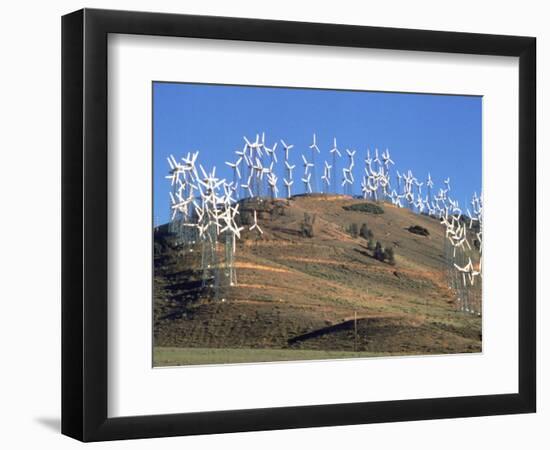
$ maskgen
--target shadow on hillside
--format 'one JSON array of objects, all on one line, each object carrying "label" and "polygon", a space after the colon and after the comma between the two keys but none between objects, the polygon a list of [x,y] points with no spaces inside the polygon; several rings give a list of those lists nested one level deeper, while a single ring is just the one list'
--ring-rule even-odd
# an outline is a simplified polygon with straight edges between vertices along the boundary
[{"label": "shadow on hillside", "polygon": [[159,320],[177,320],[187,316],[189,311],[189,306],[196,304],[199,300],[207,294],[208,288],[202,287],[202,280],[194,280],[192,281],[186,281],[172,284],[166,287],[166,291],[172,291],[173,293],[170,297],[171,300],[177,302],[177,305],[172,306],[172,311],[159,317]]},{"label": "shadow on hillside", "polygon": [[297,237],[303,237],[302,233],[301,231],[289,228],[280,227],[274,226],[276,227],[271,227],[271,231],[274,232],[278,232],[290,235]]},{"label": "shadow on hillside", "polygon": [[[318,329],[311,332],[296,336],[288,340],[288,344],[291,345],[300,342],[330,334],[342,331],[348,330],[352,330],[354,327],[354,320],[349,320],[344,322],[334,325]],[[359,323],[359,319],[357,322]]]},{"label": "shadow on hillside", "polygon": [[196,290],[200,290],[202,285],[202,280],[186,280],[184,281],[175,282],[165,287],[167,290],[174,291],[180,291],[191,292]]},{"label": "shadow on hillside", "polygon": [[[377,260],[373,255],[366,250],[355,248],[353,250],[363,256],[372,259]],[[366,247],[361,247],[364,248]]]}]

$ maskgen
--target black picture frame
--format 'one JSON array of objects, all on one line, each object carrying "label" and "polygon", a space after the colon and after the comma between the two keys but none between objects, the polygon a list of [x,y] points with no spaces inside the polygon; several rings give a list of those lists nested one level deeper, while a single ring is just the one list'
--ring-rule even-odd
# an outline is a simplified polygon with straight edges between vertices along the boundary
[{"label": "black picture frame", "polygon": [[[92,441],[342,425],[536,412],[536,402],[536,38],[528,37],[430,31],[234,18],[83,9],[62,17],[62,433],[83,441]],[[519,56],[519,290],[517,294],[519,310],[519,392],[506,394],[305,406],[107,418],[108,385],[107,376],[107,270],[108,264],[107,197],[107,37],[109,33],[185,37],[248,41],[489,55]]]}]

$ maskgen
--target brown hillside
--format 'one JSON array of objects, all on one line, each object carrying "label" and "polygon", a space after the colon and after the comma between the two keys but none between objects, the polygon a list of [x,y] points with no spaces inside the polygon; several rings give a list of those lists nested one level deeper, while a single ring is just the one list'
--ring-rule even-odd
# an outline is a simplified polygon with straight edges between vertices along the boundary
[{"label": "brown hillside", "polygon": [[[481,318],[456,311],[453,296],[446,284],[443,266],[443,227],[435,219],[382,203],[383,215],[343,209],[365,201],[342,196],[313,195],[284,200],[242,203],[241,214],[257,209],[259,224],[265,234],[246,231],[238,242],[235,257],[238,285],[221,287],[218,300],[214,301],[211,290],[200,288],[200,248],[183,250],[175,248],[166,236],[156,235],[154,307],[154,333],[156,346],[171,347],[291,348],[410,354],[476,352],[481,350]],[[353,237],[346,231],[353,222],[359,227],[364,223],[373,231],[375,241],[394,248],[396,265],[392,265],[376,260],[363,237]],[[305,213],[316,216],[313,237],[304,237],[301,231]],[[430,232],[428,236],[413,234],[407,228],[417,224]],[[356,341],[353,317],[358,316]]]}]

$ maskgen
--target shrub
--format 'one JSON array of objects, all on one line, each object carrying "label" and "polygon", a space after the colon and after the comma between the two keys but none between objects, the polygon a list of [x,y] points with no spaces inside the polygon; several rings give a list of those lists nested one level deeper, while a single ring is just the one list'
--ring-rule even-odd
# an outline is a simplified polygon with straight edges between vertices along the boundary
[{"label": "shrub", "polygon": [[276,205],[275,205],[271,213],[272,219],[273,217],[274,216],[282,216],[286,215],[285,207],[283,205],[279,204],[278,204]]},{"label": "shrub", "polygon": [[368,241],[367,246],[368,250],[373,251],[374,251],[376,247],[374,239],[370,238]]},{"label": "shrub", "polygon": [[385,255],[385,258],[390,265],[395,265],[395,257],[393,247],[389,247],[384,250]]},{"label": "shrub", "polygon": [[301,232],[303,237],[307,237],[310,238],[314,237],[315,232],[314,228],[316,219],[316,215],[315,214],[311,215],[307,213],[304,213],[304,219],[302,223],[301,224]]},{"label": "shrub", "polygon": [[373,214],[383,214],[384,210],[381,206],[371,203],[360,203],[356,204],[344,206],[343,205],[343,209],[349,211],[363,212]]},{"label": "shrub", "polygon": [[374,257],[378,260],[382,262],[384,262],[386,255],[382,246],[380,242],[378,241],[377,241],[375,246],[374,253]]},{"label": "shrub", "polygon": [[363,223],[360,229],[359,234],[362,237],[367,240],[373,237],[373,232],[368,228],[366,223]]},{"label": "shrub", "polygon": [[250,211],[246,210],[244,211],[243,211],[237,216],[240,220],[240,224],[238,225],[252,225],[253,221],[253,215]]},{"label": "shrub", "polygon": [[350,235],[353,238],[357,238],[359,235],[359,228],[357,224],[355,223],[353,223],[348,226],[347,231]]},{"label": "shrub", "polygon": [[427,229],[423,227],[418,225],[413,225],[415,226],[410,226],[408,229],[408,231],[414,234],[422,235],[423,236],[427,236],[430,234],[428,230]]}]

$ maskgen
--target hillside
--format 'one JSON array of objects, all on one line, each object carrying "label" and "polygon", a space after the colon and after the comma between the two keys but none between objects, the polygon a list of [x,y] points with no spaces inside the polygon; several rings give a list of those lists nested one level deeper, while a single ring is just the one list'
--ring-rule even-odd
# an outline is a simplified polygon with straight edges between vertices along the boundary
[{"label": "hillside", "polygon": [[[209,348],[260,348],[336,351],[360,351],[372,354],[428,354],[474,352],[481,351],[481,318],[456,311],[453,294],[446,286],[443,255],[444,229],[436,219],[415,214],[387,203],[379,203],[385,213],[379,214],[351,210],[348,206],[364,204],[363,200],[317,194],[312,196],[297,196],[290,199],[240,204],[243,219],[254,209],[258,211],[258,222],[264,233],[245,230],[237,243],[235,261],[238,283],[234,286],[221,286],[216,302],[211,289],[201,287],[200,248],[177,248],[166,233],[155,233],[154,334],[156,347]],[[375,259],[364,238],[351,236],[346,230],[354,223],[360,227],[365,222],[374,235],[374,240],[395,249],[395,266]],[[313,237],[304,237],[301,230],[305,214],[316,216]],[[407,228],[418,225],[428,230],[428,237],[411,233]]]}]

